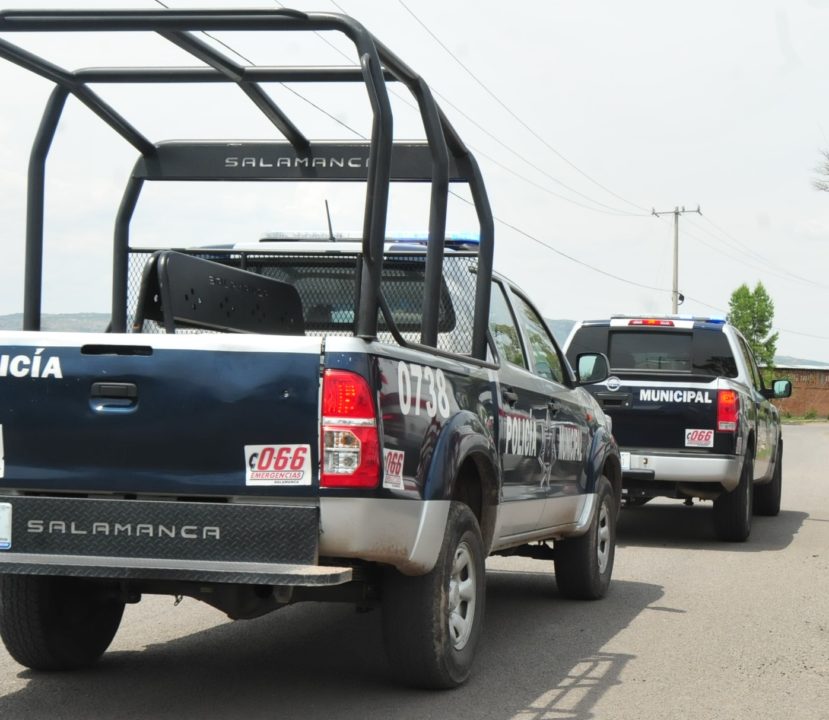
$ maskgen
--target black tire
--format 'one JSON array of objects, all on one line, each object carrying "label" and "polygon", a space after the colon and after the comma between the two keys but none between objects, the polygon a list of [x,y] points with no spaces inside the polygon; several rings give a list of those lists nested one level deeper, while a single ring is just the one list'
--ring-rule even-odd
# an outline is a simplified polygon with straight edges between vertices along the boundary
[{"label": "black tire", "polygon": [[72,670],[90,666],[100,657],[110,644],[120,623],[125,603],[117,597],[116,588],[85,579],[16,575],[0,576],[0,635],[10,655],[19,663],[34,670],[47,671]]},{"label": "black tire", "polygon": [[463,683],[469,676],[482,627],[485,603],[485,554],[479,525],[472,511],[462,503],[452,502],[442,546],[435,566],[431,572],[422,576],[405,576],[393,569],[388,571],[384,579],[382,602],[384,641],[391,668],[403,683],[416,687],[435,689],[453,688]]},{"label": "black tire", "polygon": [[564,597],[572,599],[593,600],[604,597],[609,588],[615,558],[617,506],[610,483],[603,475],[598,481],[597,490],[598,499],[596,512],[588,530],[584,535],[556,542],[554,560],[556,581],[559,591]]},{"label": "black tire", "polygon": [[778,441],[778,446],[774,464],[772,480],[768,484],[754,486],[754,514],[762,516],[775,516],[779,514],[781,505],[782,483],[783,442],[781,437]]},{"label": "black tire", "polygon": [[723,493],[714,500],[713,513],[715,533],[720,540],[734,542],[745,542],[751,533],[753,506],[753,450],[749,447],[749,451],[745,457],[738,486],[732,491]]}]

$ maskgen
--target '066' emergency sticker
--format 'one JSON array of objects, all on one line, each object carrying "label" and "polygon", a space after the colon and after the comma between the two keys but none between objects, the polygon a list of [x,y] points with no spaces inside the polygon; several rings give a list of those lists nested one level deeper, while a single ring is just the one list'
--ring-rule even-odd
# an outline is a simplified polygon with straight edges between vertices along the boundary
[{"label": "'066' emergency sticker", "polygon": [[312,479],[311,454],[310,445],[267,445],[245,446],[246,486],[301,485],[311,485]]},{"label": "'066' emergency sticker", "polygon": [[714,439],[714,429],[685,429],[685,447],[713,447]]},{"label": "'066' emergency sticker", "polygon": [[393,489],[400,490],[404,489],[402,472],[404,463],[404,451],[388,449],[384,448],[383,452],[384,456],[384,466],[383,487]]}]

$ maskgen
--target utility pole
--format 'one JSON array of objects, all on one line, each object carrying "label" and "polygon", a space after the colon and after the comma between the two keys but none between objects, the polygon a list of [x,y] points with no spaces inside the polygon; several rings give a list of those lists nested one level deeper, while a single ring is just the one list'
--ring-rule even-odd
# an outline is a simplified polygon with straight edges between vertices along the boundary
[{"label": "utility pole", "polygon": [[652,208],[652,214],[658,217],[662,215],[670,214],[674,214],[674,234],[673,257],[673,273],[672,296],[672,314],[677,314],[680,294],[678,290],[678,265],[679,243],[679,216],[688,212],[701,214],[700,206],[695,210],[688,210],[683,206],[681,208],[677,206],[671,211],[666,211],[658,212]]}]

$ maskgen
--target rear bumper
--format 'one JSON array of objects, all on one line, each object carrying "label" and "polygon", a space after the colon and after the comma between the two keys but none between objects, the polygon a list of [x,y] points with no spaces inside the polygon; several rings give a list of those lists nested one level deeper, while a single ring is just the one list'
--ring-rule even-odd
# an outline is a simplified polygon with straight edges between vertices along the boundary
[{"label": "rear bumper", "polygon": [[322,557],[337,558],[354,558],[393,565],[403,574],[420,575],[429,572],[434,566],[442,545],[450,504],[448,500],[425,501],[410,499],[342,498],[321,498],[319,502],[321,530],[319,552]]},{"label": "rear bumper", "polygon": [[744,457],[733,455],[709,455],[686,453],[675,453],[642,449],[624,449],[622,451],[623,484],[625,480],[643,480],[670,483],[719,483],[725,490],[730,491],[737,487]]},{"label": "rear bumper", "polygon": [[74,576],[129,579],[168,579],[209,582],[320,586],[346,583],[352,578],[351,568],[322,566],[318,564],[319,511],[316,505],[278,505],[114,499],[11,496],[0,496],[0,573]]},{"label": "rear bumper", "polygon": [[450,501],[420,501],[412,499],[326,498],[302,503],[198,502],[0,495],[0,573],[72,576],[120,579],[167,580],[301,586],[341,585],[354,579],[350,559],[389,564],[406,574],[417,575],[432,570],[442,545]]},{"label": "rear bumper", "polygon": [[97,578],[149,580],[170,580],[200,582],[216,582],[232,584],[257,584],[287,586],[322,586],[343,584],[352,580],[352,568],[346,567],[269,563],[162,560],[155,558],[134,558],[31,554],[10,552],[0,555],[0,574],[52,575]]}]

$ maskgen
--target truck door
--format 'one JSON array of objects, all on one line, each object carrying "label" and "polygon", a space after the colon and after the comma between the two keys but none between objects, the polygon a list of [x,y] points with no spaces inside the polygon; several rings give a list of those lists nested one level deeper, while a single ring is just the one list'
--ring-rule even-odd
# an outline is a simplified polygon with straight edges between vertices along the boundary
[{"label": "truck door", "polygon": [[498,282],[493,282],[491,295],[489,328],[497,350],[500,367],[498,373],[499,410],[497,421],[497,439],[503,474],[501,523],[500,536],[505,537],[530,532],[538,528],[545,501],[544,467],[540,459],[544,424],[547,418],[548,382],[532,373],[517,320],[507,300],[504,287]]},{"label": "truck door", "polygon": [[590,434],[585,406],[580,403],[576,392],[565,384],[569,381],[562,355],[541,316],[525,297],[513,289],[511,293],[514,308],[524,335],[530,361],[530,369],[536,380],[537,393],[533,397],[534,409],[539,435],[535,461],[541,485],[548,499],[541,520],[543,528],[574,522],[579,507],[580,489],[583,485]]}]

